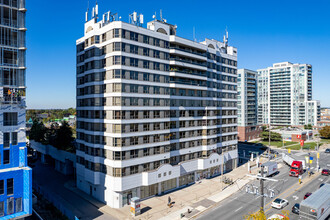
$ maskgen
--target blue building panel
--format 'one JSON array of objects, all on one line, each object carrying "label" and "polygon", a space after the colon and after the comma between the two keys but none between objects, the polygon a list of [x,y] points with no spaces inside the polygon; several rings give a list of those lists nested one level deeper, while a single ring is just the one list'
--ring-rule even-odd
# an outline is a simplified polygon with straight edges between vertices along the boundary
[{"label": "blue building panel", "polygon": [[[0,169],[5,169],[22,166],[20,166],[20,160],[22,160],[24,159],[20,157],[21,151],[20,153],[20,148],[24,147],[25,149],[27,143],[23,142],[22,143],[18,143],[18,145],[12,145],[11,143],[9,148],[4,148],[2,143],[1,145],[0,143],[0,156],[1,154],[0,163]],[[10,151],[9,164],[4,164],[4,154],[3,152],[5,151],[8,150]],[[26,155],[25,157],[25,162],[26,160]],[[25,164],[24,166],[26,166]],[[26,162],[25,163],[26,165]]]},{"label": "blue building panel", "polygon": [[[0,203],[3,203],[3,210],[0,210],[0,219],[9,219],[20,216],[32,214],[32,169],[28,167],[22,168],[15,168],[6,172],[0,172],[0,181],[3,180],[4,185],[3,192],[0,196]],[[8,194],[8,188],[7,181],[13,179],[13,190],[12,188],[13,193]]]}]

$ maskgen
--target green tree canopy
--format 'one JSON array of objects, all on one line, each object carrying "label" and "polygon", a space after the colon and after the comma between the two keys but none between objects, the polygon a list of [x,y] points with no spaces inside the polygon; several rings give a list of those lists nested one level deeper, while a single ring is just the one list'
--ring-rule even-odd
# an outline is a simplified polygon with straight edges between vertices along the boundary
[{"label": "green tree canopy", "polygon": [[320,136],[327,139],[330,139],[330,126],[326,126],[322,128],[319,132]]},{"label": "green tree canopy", "polygon": [[306,125],[304,125],[304,129],[311,130],[312,129],[312,125],[310,124]]},{"label": "green tree canopy", "polygon": [[[280,134],[275,132],[271,132],[271,138],[270,136],[271,141],[281,141],[282,139],[282,138]],[[261,139],[262,137],[263,141],[268,141],[269,139],[269,132],[267,131],[263,131],[261,134]]]},{"label": "green tree canopy", "polygon": [[43,143],[45,142],[45,138],[46,130],[47,130],[42,122],[37,121],[39,120],[34,120],[31,129],[29,136],[30,139],[39,142]]},{"label": "green tree canopy", "polygon": [[71,128],[67,122],[65,121],[64,120],[62,124],[56,131],[56,133],[55,138],[53,144],[53,146],[57,148],[62,150],[66,150],[71,147],[73,146],[73,133]]}]

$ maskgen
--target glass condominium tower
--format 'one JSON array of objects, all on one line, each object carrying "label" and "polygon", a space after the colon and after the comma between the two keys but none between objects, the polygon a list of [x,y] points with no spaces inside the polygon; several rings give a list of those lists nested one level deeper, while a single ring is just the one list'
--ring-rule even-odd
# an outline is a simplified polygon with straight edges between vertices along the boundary
[{"label": "glass condominium tower", "polygon": [[316,125],[320,118],[320,102],[312,99],[312,66],[309,64],[293,64],[289,62],[274,63],[273,66],[265,69],[258,69],[258,124],[285,125],[308,125],[306,124]]},{"label": "glass condominium tower", "polygon": [[77,51],[77,170],[77,187],[112,207],[119,208],[129,204],[132,197],[146,198],[192,184],[200,179],[220,175],[222,170],[229,171],[237,166],[237,49],[228,45],[226,36],[223,42],[207,39],[202,42],[196,42],[176,36],[176,26],[167,23],[164,19],[147,22],[147,28],[142,27],[143,15],[132,14],[131,24],[116,20],[110,12],[103,15],[101,21],[97,20],[97,5],[95,16],[85,22],[84,36],[76,41]]},{"label": "glass condominium tower", "polygon": [[27,152],[26,147],[25,124],[26,121],[25,116],[26,107],[25,100],[25,53],[26,49],[25,44],[25,11],[25,0],[0,0],[0,116],[1,120],[0,125],[0,219],[13,219],[26,217],[32,213],[32,186],[31,181],[32,175],[32,170],[27,165]]}]

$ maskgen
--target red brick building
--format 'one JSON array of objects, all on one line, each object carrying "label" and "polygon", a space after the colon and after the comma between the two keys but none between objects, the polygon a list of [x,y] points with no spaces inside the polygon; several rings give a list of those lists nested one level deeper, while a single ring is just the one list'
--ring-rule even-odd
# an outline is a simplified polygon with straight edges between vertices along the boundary
[{"label": "red brick building", "polygon": [[257,125],[253,126],[238,126],[238,140],[241,141],[247,141],[259,138],[262,131],[262,130],[261,126]]}]

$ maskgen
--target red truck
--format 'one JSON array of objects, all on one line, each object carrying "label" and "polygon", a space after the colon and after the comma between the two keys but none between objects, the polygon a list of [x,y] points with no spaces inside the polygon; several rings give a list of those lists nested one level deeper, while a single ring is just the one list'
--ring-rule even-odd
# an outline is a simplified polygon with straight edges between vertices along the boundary
[{"label": "red truck", "polygon": [[302,161],[293,161],[291,165],[291,169],[290,170],[289,175],[292,176],[298,177],[299,175],[303,174],[304,170],[303,169],[303,165]]}]

